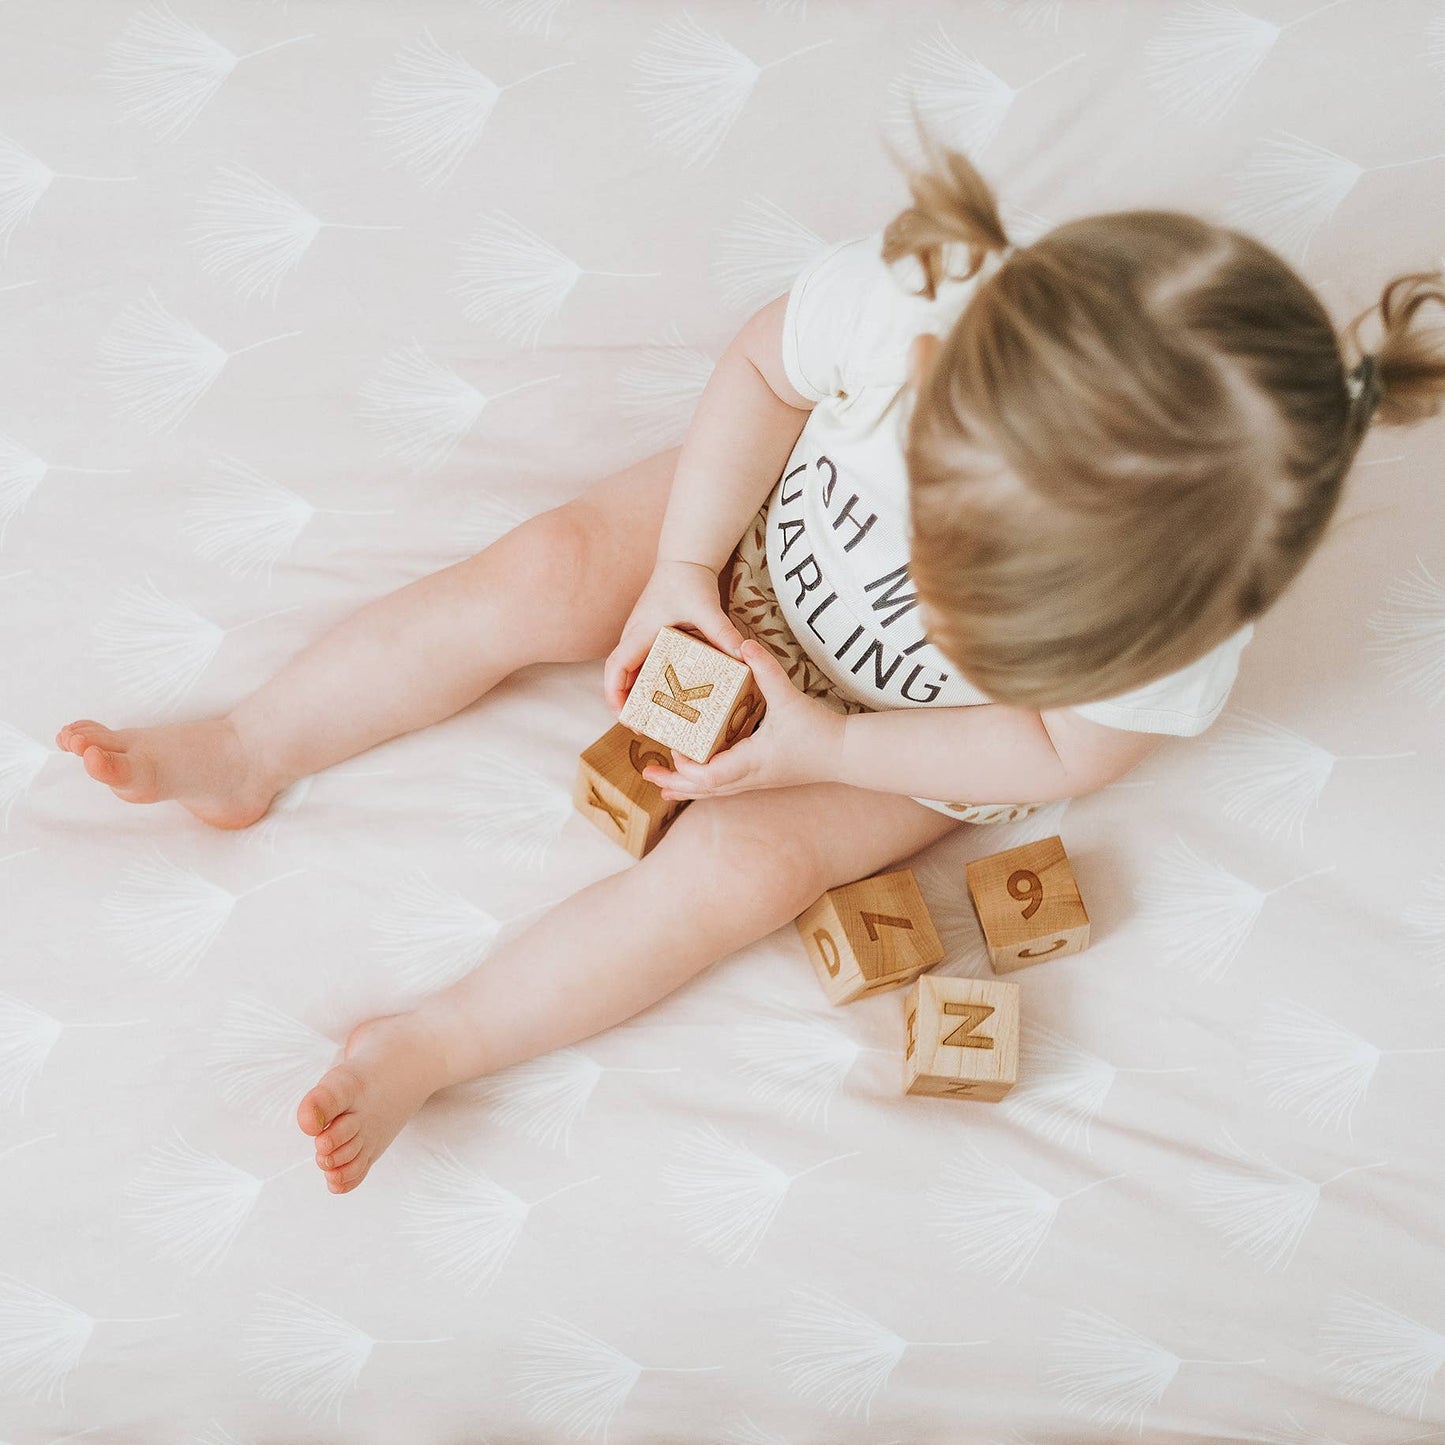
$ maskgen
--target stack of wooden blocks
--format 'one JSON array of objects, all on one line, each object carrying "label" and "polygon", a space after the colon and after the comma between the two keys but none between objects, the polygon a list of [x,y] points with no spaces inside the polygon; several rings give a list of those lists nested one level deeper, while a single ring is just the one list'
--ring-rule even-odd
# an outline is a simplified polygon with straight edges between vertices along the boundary
[{"label": "stack of wooden blocks", "polygon": [[643,768],[655,764],[671,769],[673,759],[655,744],[661,743],[700,763],[754,731],[764,712],[763,698],[746,665],[686,633],[666,626],[662,629],[642,665],[617,724],[581,754],[574,798],[575,806],[602,831],[640,859],[660,840],[685,803],[664,800],[658,787],[642,777]]},{"label": "stack of wooden blocks", "polygon": [[[1018,1081],[1020,986],[1012,981],[930,975],[945,953],[913,873],[903,868],[830,889],[797,919],[798,930],[826,995],[838,1006],[884,990],[905,987],[904,1093],[996,1102]],[[617,725],[582,753],[574,800],[580,812],[639,859],[654,846],[686,803],[668,801],[641,773],[648,764],[672,765],[659,742],[700,763],[754,731],[763,716],[763,701],[747,666],[683,631],[664,627],[643,663]],[[1089,942],[1089,920],[1061,840],[1057,835],[972,861],[966,867],[966,882],[995,973],[1006,974],[1041,961],[1081,951]]]}]

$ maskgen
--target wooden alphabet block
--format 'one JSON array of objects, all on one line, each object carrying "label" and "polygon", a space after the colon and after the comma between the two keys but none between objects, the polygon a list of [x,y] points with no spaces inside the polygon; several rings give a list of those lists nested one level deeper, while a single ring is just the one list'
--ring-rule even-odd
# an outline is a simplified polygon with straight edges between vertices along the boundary
[{"label": "wooden alphabet block", "polygon": [[1005,981],[926,975],[918,979],[905,998],[904,1093],[917,1095],[997,1101],[1017,1082],[1019,1050],[1019,984]]},{"label": "wooden alphabet block", "polygon": [[657,785],[643,778],[641,770],[654,763],[671,769],[673,758],[657,745],[618,723],[581,753],[573,801],[578,810],[608,836],[634,856],[641,859],[660,839],[687,802],[664,800]]},{"label": "wooden alphabet block", "polygon": [[1089,942],[1089,920],[1060,837],[1056,835],[967,863],[966,873],[969,892],[996,973],[1010,972],[1048,958],[1060,957],[1083,950]]},{"label": "wooden alphabet block", "polygon": [[912,871],[906,869],[870,877],[829,891],[795,921],[825,993],[834,1004],[848,1003],[869,993],[904,985],[943,958],[944,950]]},{"label": "wooden alphabet block", "polygon": [[751,733],[763,716],[764,700],[747,666],[699,639],[671,627],[662,627],[641,667],[619,718],[622,724],[700,763]]}]

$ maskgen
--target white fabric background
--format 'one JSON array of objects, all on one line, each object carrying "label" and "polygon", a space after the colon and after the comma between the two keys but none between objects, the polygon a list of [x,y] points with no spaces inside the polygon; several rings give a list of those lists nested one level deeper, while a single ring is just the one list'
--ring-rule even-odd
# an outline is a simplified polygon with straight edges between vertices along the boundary
[{"label": "white fabric background", "polygon": [[[1445,609],[1441,423],[1369,437],[1331,537],[1259,627],[1224,717],[1107,790],[1004,829],[963,830],[917,862],[956,973],[987,971],[962,885],[965,859],[1059,830],[1095,923],[1089,950],[1024,972],[1022,1082],[999,1106],[900,1098],[900,995],[829,1008],[790,928],[737,955],[627,1026],[507,1076],[434,1099],[354,1194],[329,1196],[290,1113],[354,1024],[460,973],[500,928],[628,861],[567,806],[576,753],[607,726],[596,665],[530,670],[458,716],[301,782],[250,831],[210,831],[173,806],[122,805],[51,741],[71,717],[124,726],[221,712],[337,619],[681,435],[709,368],[739,324],[827,244],[884,222],[907,196],[883,148],[911,91],[944,134],[979,158],[1021,236],[1087,210],[1180,205],[1251,228],[1301,266],[1343,324],[1396,272],[1440,263],[1445,189],[1445,11],[1424,0],[1222,7],[1189,3],[553,3],[0,0],[0,1440],[26,1445],[79,1436],[116,1445],[354,1442],[807,1442],[1400,1441],[1445,1428],[1445,1229],[1440,1218],[1445,865],[1440,840]],[[216,223],[254,244],[255,272],[226,263],[206,235],[229,166],[244,199]],[[210,366],[188,409],[150,407]]]}]

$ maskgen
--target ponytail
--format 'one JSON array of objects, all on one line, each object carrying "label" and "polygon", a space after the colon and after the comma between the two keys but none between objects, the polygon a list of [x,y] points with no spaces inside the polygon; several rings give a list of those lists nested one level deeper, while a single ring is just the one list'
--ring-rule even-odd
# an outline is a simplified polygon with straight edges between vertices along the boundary
[{"label": "ponytail", "polygon": [[[1407,425],[1435,416],[1445,400],[1445,327],[1415,324],[1415,313],[1431,299],[1445,307],[1445,272],[1437,270],[1400,274],[1385,285],[1379,302],[1356,316],[1345,329],[1341,339],[1361,358],[1351,379],[1353,429],[1362,437],[1378,402],[1378,418],[1384,425]],[[1375,353],[1364,352],[1357,335],[1362,322],[1379,312],[1385,335]]]},{"label": "ponytail", "polygon": [[969,269],[955,279],[968,280],[977,273],[989,251],[1007,251],[1010,246],[992,188],[966,156],[942,146],[920,123],[916,105],[912,108],[914,124],[923,148],[926,169],[914,170],[889,146],[890,154],[906,175],[913,203],[884,227],[882,257],[889,265],[907,255],[915,257],[923,272],[925,297],[934,301],[938,283],[951,273],[946,263],[946,248],[961,244],[969,249]]}]

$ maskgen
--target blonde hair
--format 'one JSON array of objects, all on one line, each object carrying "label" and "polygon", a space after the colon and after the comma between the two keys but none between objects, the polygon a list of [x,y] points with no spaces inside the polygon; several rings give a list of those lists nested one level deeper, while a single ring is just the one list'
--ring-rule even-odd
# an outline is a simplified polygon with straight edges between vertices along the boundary
[{"label": "blonde hair", "polygon": [[[1445,395],[1445,343],[1414,320],[1426,300],[1445,303],[1445,275],[1438,270],[1400,275],[1339,335],[1311,287],[1276,253],[1247,235],[1178,211],[1130,210],[1070,220],[1009,255],[970,297],[913,399],[905,446],[913,533],[910,571],[931,639],[981,691],[1000,703],[1039,709],[1080,705],[1143,685],[1193,662],[1270,606],[1298,574],[1323,535],[1374,410],[1385,425],[1411,424],[1436,414]],[[885,227],[882,259],[917,258],[929,299],[966,252],[963,280],[976,275],[987,253],[1011,247],[992,190],[969,160],[924,136],[926,169],[908,172],[912,204]],[[1358,327],[1378,310],[1384,334],[1362,394],[1353,399],[1345,353],[1359,354]]]}]

